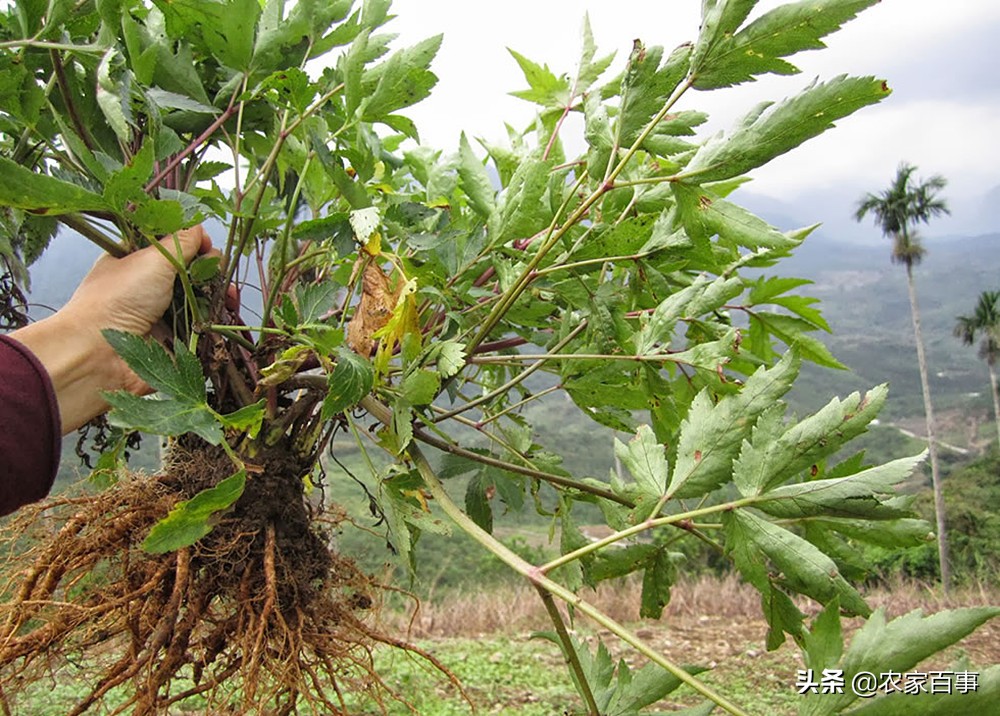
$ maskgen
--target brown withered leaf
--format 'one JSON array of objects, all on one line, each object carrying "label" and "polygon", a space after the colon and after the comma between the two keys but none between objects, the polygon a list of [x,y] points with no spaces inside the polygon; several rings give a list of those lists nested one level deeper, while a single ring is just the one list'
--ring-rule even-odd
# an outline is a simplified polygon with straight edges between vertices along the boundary
[{"label": "brown withered leaf", "polygon": [[359,262],[367,261],[362,278],[362,295],[354,314],[347,327],[347,341],[350,348],[360,355],[369,358],[377,341],[372,337],[374,333],[384,327],[390,319],[398,298],[395,292],[391,289],[389,279],[375,261],[365,257],[359,257]]}]

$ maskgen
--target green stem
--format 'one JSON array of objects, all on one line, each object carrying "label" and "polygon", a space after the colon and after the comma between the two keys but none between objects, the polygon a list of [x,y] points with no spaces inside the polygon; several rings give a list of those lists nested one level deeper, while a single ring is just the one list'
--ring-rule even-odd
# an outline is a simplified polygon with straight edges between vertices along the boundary
[{"label": "green stem", "polygon": [[[488,402],[506,393],[544,365],[545,360],[540,360],[527,368],[522,372],[503,385],[485,395],[470,401],[457,408],[441,413],[434,418],[434,422],[437,423]],[[555,345],[548,355],[555,354],[580,334],[587,327],[587,321],[583,320],[577,327]]]},{"label": "green stem", "polygon": [[589,716],[602,716],[588,681],[572,639],[551,594],[539,585],[535,585],[557,634],[562,646],[563,653],[578,685],[580,691],[587,705]]},{"label": "green stem", "polygon": [[270,285],[270,290],[267,295],[261,321],[264,326],[270,323],[270,318],[276,298],[282,291],[282,285],[289,269],[288,246],[294,221],[295,208],[301,193],[310,164],[314,155],[310,152],[306,157],[291,198],[283,231],[274,251],[278,252],[279,266],[274,279]]},{"label": "green stem", "polygon": [[[483,464],[488,465],[555,485],[606,499],[630,508],[636,506],[632,502],[607,489],[561,476],[507,462],[469,450],[426,433],[416,427],[413,432],[414,438],[439,450]],[[371,396],[367,396],[360,401],[360,406],[385,425],[391,424],[392,417],[390,409]],[[298,380],[308,382],[320,389],[326,380],[321,376],[300,376]]]},{"label": "green stem", "polygon": [[527,361],[578,360],[624,361],[639,362],[679,362],[675,356],[668,354],[638,355],[612,354],[517,354],[515,355],[487,356],[473,356],[468,359],[469,363],[478,364],[507,363],[517,363]]},{"label": "green stem", "polygon": [[561,556],[538,568],[543,573],[547,573],[617,542],[650,529],[689,521],[704,515],[729,511],[750,505],[757,501],[757,497],[749,497],[734,501],[649,520],[620,531]]},{"label": "green stem", "polygon": [[571,227],[577,224],[590,208],[607,190],[607,185],[603,185],[578,207],[557,231],[558,221],[587,177],[584,172],[567,194],[562,204],[545,231],[545,239],[514,284],[506,291],[485,320],[483,325],[466,349],[471,353],[485,339],[535,277],[535,272],[541,262],[551,249]]},{"label": "green stem", "polygon": [[513,404],[505,409],[482,420],[473,424],[477,427],[482,427],[519,408],[533,401],[562,389],[562,385],[555,385],[531,395],[524,399]]},{"label": "green stem", "polygon": [[611,632],[678,679],[735,716],[749,716],[745,711],[695,678],[651,647],[636,635],[567,588],[543,575],[538,568],[523,559],[478,526],[453,502],[417,445],[411,445],[408,449],[409,454],[435,501],[458,526],[491,553],[528,580],[536,587],[562,600],[590,618],[601,627]]},{"label": "green stem", "polygon": [[57,217],[58,222],[77,232],[115,258],[122,258],[128,255],[128,251],[116,241],[106,235],[84,219],[81,215],[73,214],[64,214]]},{"label": "green stem", "polygon": [[622,261],[635,261],[649,256],[649,252],[643,253],[584,260],[566,264],[558,264],[541,269],[535,272],[535,276],[539,277],[563,270],[570,270],[596,264],[611,263]]}]

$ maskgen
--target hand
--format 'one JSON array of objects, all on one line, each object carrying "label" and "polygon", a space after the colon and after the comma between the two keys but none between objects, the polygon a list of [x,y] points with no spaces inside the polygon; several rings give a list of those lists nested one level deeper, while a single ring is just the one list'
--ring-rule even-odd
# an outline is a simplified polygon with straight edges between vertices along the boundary
[{"label": "hand", "polygon": [[[71,432],[108,408],[100,391],[126,390],[138,394],[149,393],[150,389],[113,350],[100,332],[106,329],[116,329],[147,337],[163,315],[171,300],[176,272],[175,267],[155,247],[151,246],[119,259],[106,255],[98,260],[65,306],[53,316],[14,332],[10,335],[30,349],[49,372],[59,404],[63,435]],[[181,263],[188,264],[197,254],[211,251],[211,241],[200,225],[160,240],[161,245],[176,257],[179,247]]]}]

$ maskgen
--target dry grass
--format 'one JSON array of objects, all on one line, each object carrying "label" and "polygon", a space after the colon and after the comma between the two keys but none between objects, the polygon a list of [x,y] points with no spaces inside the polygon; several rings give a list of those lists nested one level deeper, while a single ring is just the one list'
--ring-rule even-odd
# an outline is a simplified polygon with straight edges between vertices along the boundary
[{"label": "dry grass", "polygon": [[[472,637],[503,632],[509,634],[551,628],[546,612],[534,589],[525,585],[499,587],[489,592],[478,592],[471,588],[422,604],[416,613],[387,615],[398,629],[409,630],[413,638],[442,637]],[[756,591],[733,574],[720,578],[706,576],[678,583],[672,590],[672,598],[660,621],[700,619],[708,617],[747,620],[761,620],[760,599]],[[951,608],[1000,604],[1000,586],[980,584],[956,588],[946,599],[939,586],[909,581],[900,581],[866,591],[866,599],[873,608],[885,607],[889,616],[893,617],[920,608],[929,613]],[[641,586],[638,580],[627,580],[614,584],[601,584],[597,590],[582,590],[581,596],[619,622],[628,623],[639,621]],[[798,606],[808,614],[816,614],[819,606],[802,598]]]}]

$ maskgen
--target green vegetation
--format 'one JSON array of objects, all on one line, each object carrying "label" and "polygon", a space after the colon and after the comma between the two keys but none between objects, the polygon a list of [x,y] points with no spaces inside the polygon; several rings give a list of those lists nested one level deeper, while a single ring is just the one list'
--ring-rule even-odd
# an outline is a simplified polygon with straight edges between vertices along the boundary
[{"label": "green vegetation", "polygon": [[[963,638],[1000,612],[985,606],[888,620],[859,592],[867,544],[900,549],[925,544],[931,532],[906,495],[920,453],[869,466],[852,443],[874,424],[887,399],[887,386],[867,386],[791,416],[785,402],[806,363],[834,370],[844,366],[817,337],[831,328],[800,280],[777,269],[813,231],[773,227],[729,199],[747,175],[891,93],[881,78],[840,76],[812,83],[787,100],[755,107],[728,133],[702,140],[695,91],[722,91],[768,73],[795,74],[790,57],[811,49],[877,0],[803,0],[752,17],[755,0],[706,0],[695,40],[672,51],[637,41],[621,75],[607,76],[613,56],[599,54],[587,23],[576,72],[560,74],[515,53],[528,86],[515,94],[538,107],[537,121],[481,155],[464,135],[455,156],[424,148],[405,110],[431,92],[440,36],[391,52],[389,1],[127,0],[79,7],[22,0],[0,19],[0,60],[14,78],[0,89],[11,111],[0,127],[0,245],[15,277],[45,248],[59,221],[115,256],[152,245],[181,270],[167,345],[111,331],[105,337],[157,396],[109,395],[115,443],[100,446],[105,489],[78,503],[57,500],[26,511],[11,525],[15,539],[38,539],[36,550],[11,556],[10,572],[30,575],[0,608],[0,690],[16,704],[51,669],[82,662],[96,673],[68,712],[75,715],[108,707],[147,716],[173,708],[347,714],[381,702],[420,712],[442,708],[421,684],[428,671],[441,683],[464,675],[486,700],[518,700],[473,648],[454,666],[385,627],[373,610],[401,588],[361,569],[349,525],[361,527],[410,574],[429,562],[432,590],[445,581],[434,560],[454,555],[457,568],[483,574],[482,595],[501,565],[530,584],[552,624],[546,635],[577,694],[557,707],[594,716],[634,716],[682,687],[698,701],[691,714],[718,708],[742,716],[761,701],[656,645],[594,602],[594,587],[627,578],[638,584],[640,618],[659,620],[687,563],[727,565],[759,594],[769,650],[794,642],[810,669],[906,669]],[[154,238],[211,218],[226,228],[222,255],[185,266]],[[158,474],[138,479],[123,464],[125,434],[137,430],[165,436],[170,448]],[[514,647],[505,679],[522,679],[545,697],[554,679],[533,673]],[[858,705],[849,694],[805,703],[801,712],[824,716]],[[581,641],[576,621],[585,620],[613,646]],[[582,141],[565,141],[572,112],[584,117]],[[522,514],[534,512],[557,540],[550,546]],[[844,641],[842,618],[865,622],[853,642]],[[231,298],[260,292],[260,315]],[[55,534],[38,528],[53,518],[69,525]]]}]

